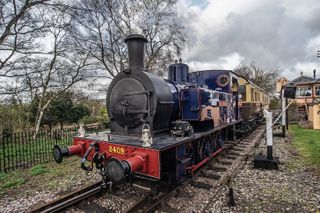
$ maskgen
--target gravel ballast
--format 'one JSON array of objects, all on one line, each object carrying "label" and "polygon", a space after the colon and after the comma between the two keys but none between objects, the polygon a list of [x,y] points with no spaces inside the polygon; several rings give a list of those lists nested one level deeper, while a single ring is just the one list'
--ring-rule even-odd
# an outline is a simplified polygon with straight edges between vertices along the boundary
[{"label": "gravel ballast", "polygon": [[[233,179],[232,184],[234,191],[234,195],[236,206],[232,207],[228,206],[229,198],[229,188],[226,186],[221,186],[221,189],[215,199],[210,201],[206,208],[206,212],[317,212],[320,208],[320,177],[318,171],[305,165],[302,159],[295,150],[292,144],[292,140],[278,137],[274,137],[274,156],[280,157],[280,163],[279,170],[268,170],[254,169],[252,160],[248,161],[244,167],[237,176]],[[266,153],[266,146],[264,141],[262,141],[255,154]]]},{"label": "gravel ballast", "polygon": [[[234,190],[235,206],[232,207],[228,205],[229,199],[229,190],[228,186],[224,185],[207,190],[189,186],[185,192],[179,194],[180,197],[173,198],[174,202],[169,202],[173,208],[179,212],[197,212],[197,208],[205,212],[317,212],[320,208],[320,178],[319,171],[305,164],[293,146],[291,140],[286,138],[274,137],[274,155],[280,158],[279,170],[262,170],[253,168],[253,155],[241,168],[230,183]],[[63,168],[63,175],[53,176],[41,175],[34,177],[29,181],[18,188],[12,189],[0,197],[0,212],[25,212],[35,205],[39,205],[57,198],[60,196],[101,179],[99,174],[95,172],[87,174],[80,169],[78,159],[69,159],[72,163],[56,165],[57,164],[49,164],[49,166],[57,166],[57,169]],[[87,206],[101,206],[116,212],[120,212],[127,208],[133,201],[130,197],[126,201],[111,197],[106,197],[102,197],[88,201]],[[255,151],[254,155],[266,152],[266,147],[264,139],[261,139],[261,143]],[[143,196],[143,192],[127,192],[128,196],[131,193]],[[82,212],[76,208],[70,209],[66,212]],[[209,183],[207,178],[198,180]],[[194,209],[193,206],[199,206]]]}]

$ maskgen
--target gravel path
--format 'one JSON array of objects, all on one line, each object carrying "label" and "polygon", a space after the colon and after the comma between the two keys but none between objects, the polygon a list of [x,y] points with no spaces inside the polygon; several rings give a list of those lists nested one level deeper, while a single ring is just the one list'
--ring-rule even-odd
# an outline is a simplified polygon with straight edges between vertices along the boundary
[{"label": "gravel path", "polygon": [[[279,170],[275,171],[254,169],[252,161],[248,161],[244,168],[234,179],[232,183],[234,190],[234,194],[236,207],[229,207],[228,204],[229,199],[228,195],[229,189],[225,186],[221,186],[221,190],[219,190],[219,194],[207,205],[206,212],[316,212],[320,210],[320,177],[316,170],[305,166],[292,145],[291,140],[277,137],[274,140],[274,156],[280,157],[280,166]],[[261,153],[265,153],[266,147],[263,140],[255,154]]]}]

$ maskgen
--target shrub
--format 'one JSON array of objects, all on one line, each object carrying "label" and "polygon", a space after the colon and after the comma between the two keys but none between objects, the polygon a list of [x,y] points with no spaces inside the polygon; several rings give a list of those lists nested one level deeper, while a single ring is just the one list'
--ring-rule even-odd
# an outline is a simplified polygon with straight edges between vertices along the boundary
[{"label": "shrub", "polygon": [[31,175],[34,176],[35,176],[45,173],[46,171],[45,167],[41,165],[37,165],[31,168]]}]

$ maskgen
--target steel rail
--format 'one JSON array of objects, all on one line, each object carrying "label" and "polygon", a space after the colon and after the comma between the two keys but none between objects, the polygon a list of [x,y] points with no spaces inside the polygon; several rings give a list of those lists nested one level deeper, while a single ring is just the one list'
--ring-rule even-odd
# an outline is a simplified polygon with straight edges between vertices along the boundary
[{"label": "steel rail", "polygon": [[52,201],[38,208],[31,210],[30,213],[49,213],[58,212],[79,202],[95,195],[101,192],[101,182],[98,182],[91,185],[66,195],[58,199]]}]

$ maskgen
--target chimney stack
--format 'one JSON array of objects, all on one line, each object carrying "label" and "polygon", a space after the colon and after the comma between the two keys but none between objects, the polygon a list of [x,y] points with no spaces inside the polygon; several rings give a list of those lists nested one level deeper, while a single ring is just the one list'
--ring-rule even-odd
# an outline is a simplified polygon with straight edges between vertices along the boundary
[{"label": "chimney stack", "polygon": [[300,74],[301,74],[302,77],[303,75],[303,71],[302,70]]},{"label": "chimney stack", "polygon": [[315,76],[313,76],[316,80],[316,69],[313,70],[313,75]]},{"label": "chimney stack", "polygon": [[133,70],[138,69],[144,69],[144,44],[148,42],[146,38],[144,36],[137,34],[131,34],[133,35],[129,35],[125,40],[126,45],[127,43],[128,49],[128,54],[129,68]]}]

